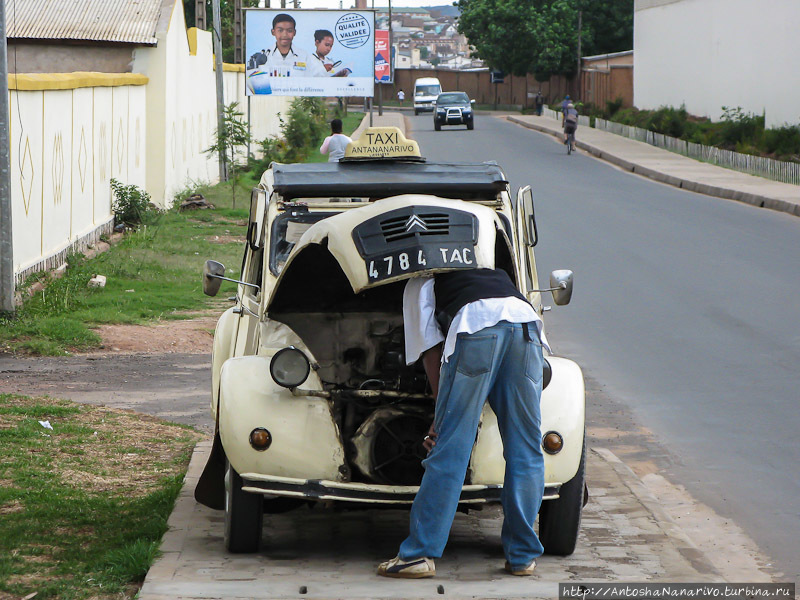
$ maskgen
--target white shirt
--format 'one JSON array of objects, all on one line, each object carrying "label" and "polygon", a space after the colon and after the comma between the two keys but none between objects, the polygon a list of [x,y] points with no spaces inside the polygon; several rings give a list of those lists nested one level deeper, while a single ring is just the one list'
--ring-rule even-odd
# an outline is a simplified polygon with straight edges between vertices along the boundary
[{"label": "white shirt", "polygon": [[286,56],[281,55],[277,45],[267,52],[267,62],[259,68],[265,71],[271,76],[280,77],[310,77],[328,75],[319,60],[311,56],[306,52],[292,46]]},{"label": "white shirt", "polygon": [[494,298],[482,299],[463,306],[456,315],[451,324],[446,339],[442,333],[435,318],[434,277],[411,278],[404,287],[403,306],[406,363],[413,364],[427,350],[445,341],[442,359],[445,363],[454,352],[457,335],[462,332],[474,333],[503,321],[514,323],[536,323],[540,339],[544,348],[551,352],[544,333],[542,320],[530,304],[516,297]]},{"label": "white shirt", "polygon": [[334,134],[327,137],[320,148],[320,152],[324,154],[329,153],[329,157],[328,162],[337,162],[344,156],[347,145],[353,140],[344,134]]},{"label": "white shirt", "polygon": [[401,90],[399,90],[397,95],[399,100],[402,101],[404,100],[405,95],[403,91]]}]

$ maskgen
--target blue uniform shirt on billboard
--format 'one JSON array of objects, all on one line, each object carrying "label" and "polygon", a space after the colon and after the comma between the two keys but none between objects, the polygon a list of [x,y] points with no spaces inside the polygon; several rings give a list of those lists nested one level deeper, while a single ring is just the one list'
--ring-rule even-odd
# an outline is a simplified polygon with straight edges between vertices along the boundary
[{"label": "blue uniform shirt on billboard", "polygon": [[[315,10],[247,9],[245,13],[246,95],[321,96],[374,96],[374,59],[375,43],[374,12],[362,10]],[[320,57],[320,52],[328,53]]]}]

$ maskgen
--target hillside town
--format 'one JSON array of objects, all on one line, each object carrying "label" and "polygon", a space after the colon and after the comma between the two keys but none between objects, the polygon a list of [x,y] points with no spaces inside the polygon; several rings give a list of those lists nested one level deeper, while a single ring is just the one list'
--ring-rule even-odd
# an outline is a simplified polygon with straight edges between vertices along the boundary
[{"label": "hillside town", "polygon": [[[391,25],[396,68],[430,68],[466,70],[486,67],[482,61],[471,56],[468,40],[457,28],[458,8],[445,5],[423,8],[393,7],[391,15]],[[387,9],[379,9],[376,15],[376,28],[381,29],[389,29],[389,14]]]}]

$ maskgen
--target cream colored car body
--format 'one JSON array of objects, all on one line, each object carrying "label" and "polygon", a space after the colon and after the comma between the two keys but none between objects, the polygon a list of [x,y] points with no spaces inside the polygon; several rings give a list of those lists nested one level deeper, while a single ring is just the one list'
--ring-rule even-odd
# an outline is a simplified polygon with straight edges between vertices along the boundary
[{"label": "cream colored car body", "polygon": [[[256,273],[255,254],[247,251],[242,278],[262,285],[260,291],[239,284],[236,306],[224,312],[218,323],[214,338],[212,411],[226,458],[244,480],[244,491],[280,496],[343,500],[351,491],[360,502],[409,503],[417,486],[397,486],[351,481],[352,468],[347,465],[345,445],[328,399],[295,392],[277,385],[270,376],[270,361],[276,352],[290,345],[301,349],[314,365],[320,363],[298,333],[283,323],[271,319],[267,309],[280,287],[265,258],[260,272]],[[476,215],[480,226],[474,266],[494,269],[495,235],[503,229],[502,214],[514,232],[512,243],[516,275],[522,289],[540,314],[543,310],[532,248],[523,241],[531,237],[529,216],[513,209],[508,191],[502,191],[492,203],[453,200],[424,195],[403,195],[372,202],[330,202],[308,199],[308,212],[340,212],[309,227],[294,246],[281,273],[291,272],[293,263],[304,249],[324,242],[350,283],[354,294],[370,287],[367,268],[355,246],[351,231],[361,222],[399,207],[416,206],[453,208]],[[542,432],[557,431],[564,439],[564,449],[556,455],[545,454],[546,498],[557,498],[559,486],[576,475],[581,456],[584,430],[584,382],[578,365],[566,359],[550,356],[553,378],[541,396]],[[502,444],[494,415],[487,403],[470,463],[469,482],[464,491],[476,490],[475,497],[465,502],[484,502],[480,490],[502,485],[504,469]],[[272,188],[272,170],[266,172],[254,193],[252,221],[262,243],[268,248],[272,222],[287,208]],[[248,441],[251,430],[261,426],[271,432],[272,442],[267,451],[255,450]],[[313,369],[300,389],[321,392],[324,387],[317,371]],[[409,277],[406,273],[380,282],[381,285]],[[309,481],[317,483],[313,491],[307,491]],[[398,315],[385,315],[386,320],[398,320]]]}]

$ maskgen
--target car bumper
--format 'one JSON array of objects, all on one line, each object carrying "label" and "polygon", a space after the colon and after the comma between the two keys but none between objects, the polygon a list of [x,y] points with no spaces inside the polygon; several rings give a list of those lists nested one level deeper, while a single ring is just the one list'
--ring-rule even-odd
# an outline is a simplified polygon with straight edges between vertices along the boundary
[{"label": "car bumper", "polygon": [[[243,491],[275,496],[368,503],[385,504],[411,504],[419,488],[418,486],[394,486],[321,480],[313,480],[264,475],[253,473],[245,473],[241,475],[243,482]],[[460,504],[480,504],[500,501],[502,485],[464,485],[461,491]],[[544,501],[558,498],[560,484],[549,484],[545,486]]]},{"label": "car bumper", "polygon": [[422,103],[418,104],[414,103],[414,109],[418,111],[433,111],[434,107],[433,103]]}]

